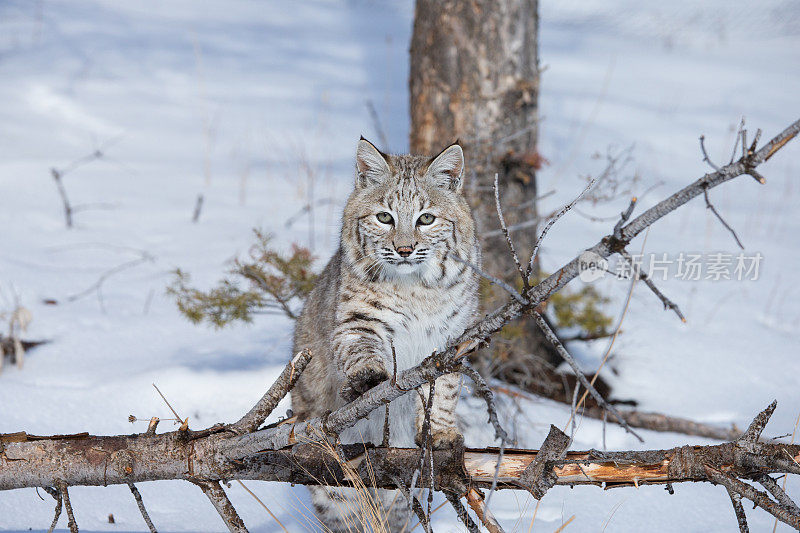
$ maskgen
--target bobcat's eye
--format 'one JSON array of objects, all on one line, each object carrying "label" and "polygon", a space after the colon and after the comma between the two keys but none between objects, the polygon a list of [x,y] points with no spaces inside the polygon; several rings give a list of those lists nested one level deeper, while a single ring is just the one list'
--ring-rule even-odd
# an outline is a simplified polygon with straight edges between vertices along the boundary
[{"label": "bobcat's eye", "polygon": [[419,225],[429,225],[433,223],[436,217],[433,215],[429,213],[424,213],[418,218],[417,223]]},{"label": "bobcat's eye", "polygon": [[381,212],[376,215],[377,220],[382,223],[385,224],[389,224],[393,223],[393,217],[387,212]]}]

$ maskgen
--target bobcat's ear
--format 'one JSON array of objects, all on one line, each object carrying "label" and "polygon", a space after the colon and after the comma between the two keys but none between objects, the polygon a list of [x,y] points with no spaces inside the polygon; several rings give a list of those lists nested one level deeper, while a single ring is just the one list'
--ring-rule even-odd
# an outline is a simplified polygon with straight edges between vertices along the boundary
[{"label": "bobcat's ear", "polygon": [[426,176],[434,182],[437,186],[450,189],[456,191],[460,191],[463,185],[464,157],[463,150],[457,141],[443,150],[439,155],[432,159],[426,172]]},{"label": "bobcat's ear", "polygon": [[378,184],[385,180],[391,173],[389,166],[386,160],[386,155],[381,152],[370,142],[362,136],[358,143],[356,158],[356,188],[363,188]]}]

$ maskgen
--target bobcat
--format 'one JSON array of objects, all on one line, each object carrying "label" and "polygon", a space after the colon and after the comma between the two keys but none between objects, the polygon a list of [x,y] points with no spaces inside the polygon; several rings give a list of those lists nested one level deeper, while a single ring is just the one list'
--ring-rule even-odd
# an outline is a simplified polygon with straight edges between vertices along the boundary
[{"label": "bobcat", "polygon": [[[295,330],[294,353],[306,348],[313,352],[311,361],[292,393],[292,408],[300,420],[323,415],[328,411],[337,409],[388,378],[394,370],[393,348],[398,372],[412,367],[459,336],[475,317],[478,305],[478,277],[471,267],[452,258],[452,253],[475,265],[480,265],[480,252],[471,211],[462,193],[464,162],[463,150],[456,142],[434,157],[384,154],[362,137],[357,146],[355,187],[344,208],[340,246],[320,276],[305,305]],[[434,448],[446,448],[460,438],[454,412],[461,385],[459,375],[451,374],[437,378],[431,415],[431,433]],[[353,489],[313,488],[310,494],[320,520],[332,531],[357,531],[363,528],[355,510]],[[424,412],[418,393],[411,392],[391,402],[389,409],[390,446],[411,447],[420,443]],[[379,408],[340,435],[342,443],[369,442],[382,443],[385,411]],[[392,509],[387,518],[389,529],[399,531],[406,519],[406,505],[401,500],[389,505],[395,497],[394,491],[380,490],[374,494],[385,510]],[[428,387],[421,388],[427,398]]]}]

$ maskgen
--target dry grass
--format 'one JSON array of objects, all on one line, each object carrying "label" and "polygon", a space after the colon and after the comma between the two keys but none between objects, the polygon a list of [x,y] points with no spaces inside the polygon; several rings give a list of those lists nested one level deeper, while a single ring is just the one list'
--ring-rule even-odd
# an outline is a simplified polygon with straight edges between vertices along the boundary
[{"label": "dry grass", "polygon": [[[391,533],[388,517],[397,498],[386,509],[377,491],[373,468],[368,458],[360,457],[347,462],[339,453],[335,446],[325,438],[308,443],[319,448],[324,455],[333,459],[342,470],[344,477],[350,481],[351,485],[334,487],[329,491],[330,499],[335,505],[341,520],[346,526],[348,532],[358,533],[362,532],[383,533]],[[366,484],[356,470],[365,459],[367,471],[369,475],[369,485]],[[323,531],[330,533],[331,529],[314,516],[312,521],[303,513],[306,520],[317,526]]]}]

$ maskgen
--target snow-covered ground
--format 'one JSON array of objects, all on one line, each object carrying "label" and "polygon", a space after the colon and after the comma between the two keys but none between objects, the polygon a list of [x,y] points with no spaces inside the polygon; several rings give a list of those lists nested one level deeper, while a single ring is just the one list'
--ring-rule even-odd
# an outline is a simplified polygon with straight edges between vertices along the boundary
[{"label": "snow-covered ground", "polygon": [[[53,342],[30,353],[22,370],[6,366],[0,376],[0,432],[114,434],[144,430],[143,423],[129,424],[128,416],[169,418],[169,411],[150,384],[154,382],[194,428],[234,419],[255,402],[289,357],[292,322],[280,317],[262,317],[252,325],[216,331],[186,323],[164,291],[174,267],[184,268],[204,287],[218,278],[231,256],[248,251],[253,225],[273,232],[280,246],[295,242],[312,246],[322,265],[336,244],[339,210],[351,184],[352,153],[359,135],[376,138],[365,101],[374,103],[393,151],[407,149],[407,54],[414,5],[360,0],[332,3],[41,1],[7,0],[0,4],[0,309],[7,310],[16,294],[34,316],[28,336]],[[727,160],[740,116],[769,138],[800,115],[800,5],[796,1],[736,2],[543,1],[541,7],[542,109],[541,151],[551,163],[541,174],[541,191],[556,190],[542,208],[556,208],[583,188],[583,176],[603,170],[605,152],[634,146],[627,174],[637,174],[642,209],[706,172],[696,139],[704,132],[712,159]],[[713,202],[738,233],[750,254],[763,254],[758,281],[684,281],[672,278],[658,284],[684,311],[689,323],[682,324],[642,287],[636,288],[613,352],[611,379],[618,397],[638,399],[642,408],[714,423],[743,425],[775,397],[780,402],[767,434],[791,433],[800,408],[798,249],[800,144],[794,143],[762,167],[766,186],[744,177],[711,192]],[[574,515],[567,531],[731,531],[736,525],[725,491],[705,484],[676,486],[672,497],[660,487],[615,490],[554,488],[539,505],[533,531],[552,531]],[[731,237],[698,199],[659,223],[630,247],[675,258],[681,253],[739,253]],[[157,482],[139,486],[156,525],[163,531],[220,531],[224,526],[198,489],[183,482]],[[71,489],[78,522],[85,530],[130,531],[145,528],[126,487]],[[592,222],[572,212],[547,236],[544,265],[551,270],[606,234],[612,222]],[[43,530],[50,524],[54,504],[31,489],[0,493],[0,529]],[[503,399],[507,423],[516,427],[519,447],[538,447],[550,423],[565,425],[569,410],[545,401],[522,402],[521,413]],[[292,532],[307,530],[308,498],[304,488],[252,482],[248,484]],[[535,503],[526,493],[506,491],[494,495],[491,506],[509,531],[529,530]],[[68,173],[63,181],[73,204],[102,204],[75,214],[75,228],[67,231],[50,168],[63,169],[99,147],[105,155]],[[607,449],[666,447],[702,439],[646,432],[644,446],[617,428],[607,428]],[[252,530],[278,531],[276,523],[238,484],[232,484],[229,495]],[[574,448],[603,447],[601,424],[582,420]],[[614,298],[607,312],[620,314],[629,284],[609,278],[595,283]],[[492,431],[475,422],[466,430],[469,445],[489,444]],[[435,514],[435,530],[463,530],[448,507]],[[622,198],[584,211],[613,218],[628,202]],[[747,511],[754,531],[771,530],[773,520],[759,510]],[[606,342],[580,349],[586,367],[596,366]],[[466,400],[460,411],[482,421],[480,402]],[[199,223],[190,220],[199,193],[206,197]],[[309,200],[321,205],[285,227]],[[106,278],[99,293],[91,288],[106,271],[129,265]],[[791,479],[788,490],[800,497],[800,483]]]}]

